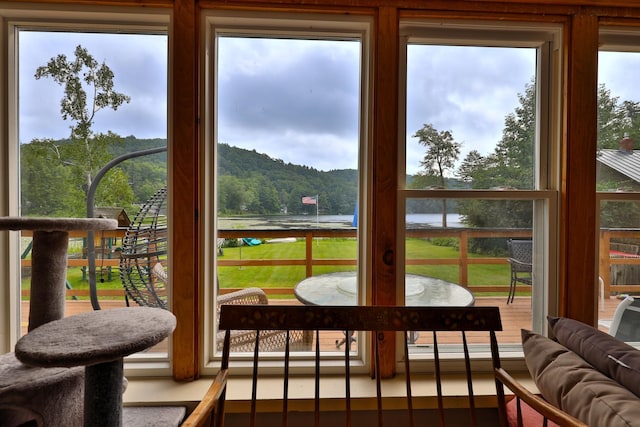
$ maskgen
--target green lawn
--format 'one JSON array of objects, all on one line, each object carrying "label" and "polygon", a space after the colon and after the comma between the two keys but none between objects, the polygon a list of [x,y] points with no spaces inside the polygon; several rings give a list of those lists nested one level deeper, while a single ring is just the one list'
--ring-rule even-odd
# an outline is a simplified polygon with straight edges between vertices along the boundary
[{"label": "green lawn", "polygon": [[[280,288],[284,287],[293,288],[295,284],[305,278],[305,266],[281,266],[249,267],[243,266],[241,267],[220,267],[217,272],[221,288],[231,288],[255,286],[263,288]],[[219,259],[230,260],[241,260],[284,259],[304,260],[305,256],[306,245],[304,240],[288,243],[268,243],[256,246],[246,246],[224,249],[224,255]],[[355,259],[357,256],[356,239],[319,239],[313,242],[313,257],[319,259]],[[317,266],[313,268],[315,275],[338,271],[354,270],[356,266]]]},{"label": "green lawn", "polygon": [[[111,278],[110,280],[106,271],[102,276],[98,273],[96,280],[97,282],[98,289],[109,289],[122,290],[123,286],[119,276],[118,268],[112,268]],[[88,278],[84,277],[80,267],[72,267],[67,269],[67,280],[73,289],[88,290],[89,288]],[[30,277],[23,277],[21,285],[23,289],[29,289],[30,285]],[[78,297],[78,299],[89,299],[89,297]],[[117,297],[100,297],[104,299],[115,298]]]},{"label": "green lawn", "polygon": [[[265,288],[282,287],[293,288],[297,282],[305,278],[305,266],[249,267],[221,267],[217,270],[221,288],[231,288],[251,286],[257,286]],[[220,259],[230,260],[287,259],[305,259],[305,241],[299,240],[294,243],[268,243],[256,246],[247,246],[224,249],[224,254]],[[313,259],[355,259],[357,255],[356,239],[320,239],[313,242]],[[508,285],[510,272],[507,264],[498,265],[470,265],[469,270],[469,285]],[[408,239],[406,249],[408,258],[458,259],[458,249],[445,246],[437,246],[424,239]],[[459,281],[458,265],[429,265],[427,266],[409,266],[406,272],[434,277],[456,283]],[[356,269],[349,266],[314,266],[313,275]],[[478,257],[471,254],[470,257]]]},{"label": "green lawn", "polygon": [[[253,286],[264,288],[293,288],[297,283],[305,278],[305,266],[292,266],[240,267],[234,266],[218,268],[218,280],[222,288],[241,288]],[[228,247],[224,249],[224,254],[218,259],[222,260],[305,259],[305,241],[301,239],[295,242],[279,243],[267,243],[256,246]],[[356,239],[341,238],[333,239],[314,239],[313,246],[313,258],[318,259],[357,259]],[[507,264],[499,265],[470,265],[469,270],[469,286],[480,285],[509,285],[509,268]],[[437,246],[424,239],[407,239],[406,249],[408,258],[457,259],[458,255],[457,249],[445,246]],[[458,265],[429,265],[427,266],[409,266],[406,272],[434,277],[456,283],[458,283]],[[123,287],[119,277],[117,268],[113,268],[110,281],[106,273],[101,276],[98,272],[97,280],[99,289],[112,289],[121,290]],[[69,268],[68,279],[73,289],[88,289],[89,285],[80,268]],[[355,266],[316,266],[312,269],[314,275],[340,271],[355,270]],[[30,278],[23,279],[23,289],[28,289]]]}]

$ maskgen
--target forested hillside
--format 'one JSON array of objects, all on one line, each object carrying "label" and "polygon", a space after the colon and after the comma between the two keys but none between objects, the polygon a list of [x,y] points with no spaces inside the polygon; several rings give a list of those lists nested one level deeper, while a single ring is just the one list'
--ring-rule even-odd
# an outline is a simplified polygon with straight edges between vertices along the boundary
[{"label": "forested hillside", "polygon": [[[286,212],[291,214],[316,212],[316,205],[303,205],[301,201],[303,196],[318,196],[318,206],[320,214],[353,214],[357,197],[357,170],[347,170],[319,171],[310,167],[285,163],[279,159],[274,159],[264,154],[235,147],[225,144],[218,144],[218,183],[219,211],[224,214],[272,214]],[[123,162],[121,167],[127,174],[132,182],[136,195],[150,196],[158,188],[158,172],[166,173],[166,153],[160,153]],[[166,145],[166,139],[140,139],[130,136],[123,139],[125,143],[113,145],[111,149],[114,157],[122,154]]]},{"label": "forested hillside", "polygon": [[320,214],[352,214],[357,200],[357,170],[345,170],[320,171],[310,167],[285,163],[279,159],[274,159],[265,154],[242,149],[225,144],[218,144],[218,184],[219,210],[224,214],[250,213],[257,214],[267,214],[285,212],[291,214],[316,212],[316,205],[302,205],[302,196],[318,196],[318,205]]},{"label": "forested hillside", "polygon": [[[79,153],[70,140],[61,140],[41,139],[20,145],[21,200],[21,214],[31,216],[65,216],[82,217],[86,215],[87,191],[94,175],[109,161],[123,154],[154,147],[166,147],[165,139],[139,140],[132,136],[124,138],[115,137],[111,134],[105,137],[101,136],[102,146],[95,151],[105,152],[93,158],[94,152],[89,156],[85,153]],[[166,153],[152,155],[126,160],[108,171],[97,186],[94,203],[96,207],[121,207],[130,212],[136,212],[140,204],[144,202],[159,189],[166,185]],[[85,167],[92,167],[88,178]]]},{"label": "forested hillside", "polygon": [[[134,192],[137,203],[143,203],[162,187],[166,185],[167,159],[167,152],[139,157],[122,162],[119,166],[126,174]],[[133,136],[124,137],[124,144],[115,144],[109,148],[114,158],[124,154],[159,147],[166,147],[167,143],[166,139],[137,139]]]}]

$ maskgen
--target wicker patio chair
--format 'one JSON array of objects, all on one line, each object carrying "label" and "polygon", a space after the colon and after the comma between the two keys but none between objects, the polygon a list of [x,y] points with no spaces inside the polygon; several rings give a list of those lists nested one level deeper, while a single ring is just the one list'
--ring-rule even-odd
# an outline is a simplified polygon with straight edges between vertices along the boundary
[{"label": "wicker patio chair", "polygon": [[[268,305],[268,298],[265,292],[261,288],[252,287],[217,296],[217,314],[219,318],[222,305],[255,305],[259,304]],[[230,341],[231,349],[236,352],[249,352],[254,351],[256,335],[256,331],[250,330],[235,330],[231,332]],[[285,331],[275,330],[262,331],[260,335],[260,351],[284,351],[287,337]],[[290,346],[291,351],[303,351],[311,349],[313,334],[311,331],[300,331],[291,331]],[[216,346],[220,353],[223,349],[225,331],[221,330],[217,332]]]}]

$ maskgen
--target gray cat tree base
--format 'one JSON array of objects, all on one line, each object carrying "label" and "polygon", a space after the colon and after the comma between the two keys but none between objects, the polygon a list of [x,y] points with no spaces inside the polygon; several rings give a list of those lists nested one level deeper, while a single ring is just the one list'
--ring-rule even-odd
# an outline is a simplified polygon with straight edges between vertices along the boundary
[{"label": "gray cat tree base", "polygon": [[84,425],[93,427],[98,426],[122,426],[123,358],[128,355],[145,350],[165,339],[175,328],[176,320],[173,314],[164,309],[144,307],[96,311],[84,313],[48,323],[28,333],[18,340],[15,350],[16,357],[25,364],[47,368],[85,366],[84,401]]},{"label": "gray cat tree base", "polygon": [[[7,353],[0,356],[0,424],[14,426],[35,421],[37,426],[58,427],[76,427],[82,425],[82,405],[84,386],[84,374],[82,368],[58,368],[50,369],[28,366],[17,360],[14,353]],[[65,304],[67,260],[69,231],[108,230],[117,229],[117,221],[112,219],[5,217],[0,217],[0,230],[32,230],[31,285],[28,331],[48,322],[64,318]]]}]

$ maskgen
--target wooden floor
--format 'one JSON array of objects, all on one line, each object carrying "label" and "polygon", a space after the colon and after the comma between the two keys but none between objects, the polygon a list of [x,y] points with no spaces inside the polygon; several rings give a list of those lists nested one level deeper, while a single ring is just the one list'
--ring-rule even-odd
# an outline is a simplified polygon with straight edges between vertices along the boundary
[{"label": "wooden floor", "polygon": [[[506,304],[506,297],[476,297],[475,306],[496,306],[500,307],[503,331],[498,333],[498,344],[521,343],[520,333],[522,328],[531,329],[531,297],[516,297],[513,304]],[[92,310],[90,302],[85,301],[68,300],[66,307],[66,316],[72,315]],[[620,299],[613,297],[605,300],[605,304],[599,311],[599,320],[611,320],[616,307],[619,303]],[[321,348],[329,350],[335,349],[336,340],[342,338],[342,334],[338,332],[329,334],[321,337]],[[100,302],[101,308],[106,309],[125,307],[125,300],[106,300]],[[22,302],[22,331],[26,332],[28,321],[28,302]],[[296,300],[271,299],[270,304],[301,304]],[[472,334],[468,336],[470,343],[477,339],[487,343],[486,335],[475,336]],[[419,337],[417,344],[428,343],[428,336]],[[600,330],[607,331],[607,329],[601,326]],[[460,342],[457,336],[455,341]]]}]

